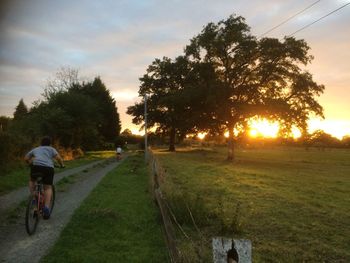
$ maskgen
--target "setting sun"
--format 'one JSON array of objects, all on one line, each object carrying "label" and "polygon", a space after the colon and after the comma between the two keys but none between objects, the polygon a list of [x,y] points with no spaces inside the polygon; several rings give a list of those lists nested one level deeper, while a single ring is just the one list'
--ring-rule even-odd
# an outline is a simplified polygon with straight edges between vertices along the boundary
[{"label": "setting sun", "polygon": [[278,123],[274,122],[269,122],[268,120],[264,119],[259,119],[255,120],[252,120],[249,125],[250,126],[250,130],[249,132],[250,136],[255,137],[262,136],[260,137],[275,138],[278,136],[279,129],[279,127]]},{"label": "setting sun", "polygon": [[203,139],[204,139],[207,133],[198,133],[197,137],[202,140]]},{"label": "setting sun", "polygon": [[293,138],[300,138],[302,134],[300,130],[298,128],[294,127],[293,126],[291,133]]}]

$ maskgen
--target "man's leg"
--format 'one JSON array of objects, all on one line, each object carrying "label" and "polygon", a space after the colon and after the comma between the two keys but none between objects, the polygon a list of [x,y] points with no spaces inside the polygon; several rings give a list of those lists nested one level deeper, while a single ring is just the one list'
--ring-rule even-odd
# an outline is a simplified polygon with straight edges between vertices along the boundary
[{"label": "man's leg", "polygon": [[45,206],[49,208],[50,208],[50,203],[52,195],[52,186],[50,185],[44,185],[45,199]]},{"label": "man's leg", "polygon": [[31,196],[34,196],[35,186],[35,182],[37,181],[33,180],[31,179],[33,178],[30,178],[29,183],[29,189]]}]

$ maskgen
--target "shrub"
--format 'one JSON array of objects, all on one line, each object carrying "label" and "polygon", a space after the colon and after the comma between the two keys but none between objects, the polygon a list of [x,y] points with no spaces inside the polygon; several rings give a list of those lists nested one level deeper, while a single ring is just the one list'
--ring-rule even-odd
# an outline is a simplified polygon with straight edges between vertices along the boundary
[{"label": "shrub", "polygon": [[33,146],[32,145],[29,139],[22,136],[16,135],[7,132],[4,132],[0,133],[0,165],[2,168],[2,172],[7,169],[10,165],[16,161],[21,160],[29,149]]},{"label": "shrub", "polygon": [[7,133],[0,133],[0,166],[4,166],[12,159],[13,155],[13,151],[14,147],[12,146],[14,143],[14,142],[11,136]]}]

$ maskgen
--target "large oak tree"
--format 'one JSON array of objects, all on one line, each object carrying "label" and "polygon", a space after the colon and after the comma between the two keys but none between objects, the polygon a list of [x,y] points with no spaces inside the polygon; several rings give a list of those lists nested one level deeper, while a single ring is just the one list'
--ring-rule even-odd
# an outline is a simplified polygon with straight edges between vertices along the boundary
[{"label": "large oak tree", "polygon": [[229,131],[228,160],[234,160],[234,129],[240,126],[245,127],[247,122],[251,117],[258,116],[279,121],[283,132],[289,132],[294,124],[305,131],[307,121],[311,114],[323,116],[323,109],[315,98],[323,92],[325,86],[316,84],[309,72],[303,69],[313,58],[308,54],[309,48],[306,42],[302,40],[297,40],[292,37],[287,37],[281,40],[270,38],[257,39],[252,35],[243,17],[231,16],[227,19],[216,23],[210,23],[205,26],[201,33],[194,37],[186,48],[185,53],[189,60],[195,63],[205,63],[213,65],[216,73],[216,77],[220,83],[217,87],[216,105],[220,105],[215,112],[214,118],[218,126],[222,126]]}]

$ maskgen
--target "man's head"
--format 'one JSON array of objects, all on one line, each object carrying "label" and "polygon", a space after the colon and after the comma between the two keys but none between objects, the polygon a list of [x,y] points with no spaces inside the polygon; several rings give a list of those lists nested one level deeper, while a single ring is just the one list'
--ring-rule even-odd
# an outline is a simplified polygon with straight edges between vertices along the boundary
[{"label": "man's head", "polygon": [[46,136],[42,138],[41,142],[41,146],[50,146],[51,144],[51,138],[48,136]]}]

